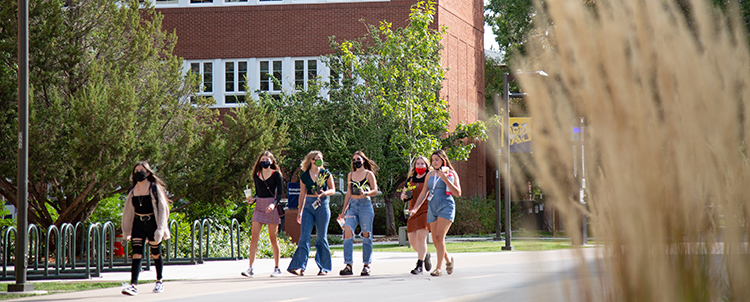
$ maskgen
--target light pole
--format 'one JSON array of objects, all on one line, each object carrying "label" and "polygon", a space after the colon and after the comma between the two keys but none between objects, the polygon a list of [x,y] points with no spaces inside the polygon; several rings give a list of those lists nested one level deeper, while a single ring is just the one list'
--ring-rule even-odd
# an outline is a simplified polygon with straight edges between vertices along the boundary
[{"label": "light pole", "polygon": [[[522,98],[527,94],[523,93],[511,93],[509,90],[509,73],[503,73],[503,98],[505,105],[503,122],[503,126],[505,133],[505,152],[506,158],[505,163],[505,177],[504,175],[505,191],[505,245],[501,249],[510,251],[515,250],[511,244],[511,229],[510,206],[511,208],[510,195],[511,186],[510,177],[510,147],[511,143],[510,134],[511,125],[509,120],[510,98]],[[496,240],[499,240],[500,228],[500,208],[499,179],[496,183],[496,217],[497,221]],[[519,70],[512,76],[524,74],[537,74],[543,76],[548,76],[545,71],[522,72]],[[496,111],[499,111],[499,107],[496,101]],[[496,173],[496,177],[499,177],[499,173]]]},{"label": "light pole", "polygon": [[18,170],[17,179],[17,225],[14,272],[16,283],[8,285],[7,292],[33,292],[34,288],[33,283],[27,283],[28,231],[27,227],[28,223],[28,149],[29,144],[28,133],[29,108],[28,103],[29,44],[28,37],[29,28],[28,17],[29,13],[28,6],[28,0],[18,0],[18,105],[19,109],[18,118],[18,161],[17,166]]}]

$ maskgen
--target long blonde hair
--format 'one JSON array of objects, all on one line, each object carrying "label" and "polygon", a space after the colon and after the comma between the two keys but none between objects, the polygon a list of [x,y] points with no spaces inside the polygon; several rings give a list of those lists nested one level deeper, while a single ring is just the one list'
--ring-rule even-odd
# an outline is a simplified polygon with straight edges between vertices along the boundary
[{"label": "long blonde hair", "polygon": [[[303,160],[300,165],[301,170],[304,172],[309,170],[315,157],[319,154],[322,156],[322,152],[321,152],[317,150],[313,150],[308,153]],[[322,164],[320,168],[323,168]]]}]

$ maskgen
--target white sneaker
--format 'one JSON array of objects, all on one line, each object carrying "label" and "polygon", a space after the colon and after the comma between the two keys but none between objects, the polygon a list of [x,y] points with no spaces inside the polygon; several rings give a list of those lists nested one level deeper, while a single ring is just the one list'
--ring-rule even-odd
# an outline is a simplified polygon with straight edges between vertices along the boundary
[{"label": "white sneaker", "polygon": [[164,287],[163,282],[159,281],[158,282],[157,281],[153,290],[154,293],[162,293],[164,289]]},{"label": "white sneaker", "polygon": [[135,286],[131,284],[123,284],[121,293],[125,295],[136,296],[137,294],[137,290]]},{"label": "white sneaker", "polygon": [[249,268],[241,273],[243,277],[244,276],[247,277],[252,277],[254,275],[253,270],[252,266],[251,268],[250,266]]},{"label": "white sneaker", "polygon": [[273,272],[270,276],[271,277],[277,277],[282,275],[282,273],[278,267],[276,267]]}]

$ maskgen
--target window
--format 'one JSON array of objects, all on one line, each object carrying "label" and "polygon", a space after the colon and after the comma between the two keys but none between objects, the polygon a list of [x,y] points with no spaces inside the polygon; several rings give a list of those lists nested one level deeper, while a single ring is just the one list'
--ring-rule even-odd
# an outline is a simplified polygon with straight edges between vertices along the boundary
[{"label": "window", "polygon": [[306,60],[295,60],[295,89],[299,90],[303,90],[307,88],[310,81],[316,79],[318,74],[317,69],[317,60],[313,59]]},{"label": "window", "polygon": [[213,3],[213,0],[190,0],[191,5],[192,4],[203,3]]},{"label": "window", "polygon": [[241,102],[245,102],[245,95],[248,72],[248,65],[247,61],[225,61],[225,81],[224,85],[225,97],[225,103],[229,104],[233,104]]},{"label": "window", "polygon": [[330,84],[334,87],[342,86],[341,85],[341,75],[335,71],[331,69],[330,72],[329,78]]},{"label": "window", "polygon": [[200,94],[210,94],[213,90],[213,69],[212,62],[191,62],[190,65],[191,72],[196,74],[201,75],[201,83],[199,91]]},{"label": "window", "polygon": [[270,92],[281,92],[281,86],[280,82],[274,83],[274,78],[278,81],[282,80],[282,60],[272,60],[270,61],[260,61],[260,68],[259,72],[260,80],[260,90]]}]

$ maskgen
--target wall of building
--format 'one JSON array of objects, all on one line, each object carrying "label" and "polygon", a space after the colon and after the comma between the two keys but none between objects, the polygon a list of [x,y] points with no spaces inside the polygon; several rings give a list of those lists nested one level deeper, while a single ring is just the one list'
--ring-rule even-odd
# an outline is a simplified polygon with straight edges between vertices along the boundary
[{"label": "wall of building", "polygon": [[[437,25],[447,27],[446,35],[444,39],[443,66],[448,69],[442,92],[443,97],[448,100],[451,112],[450,130],[454,128],[459,122],[470,123],[484,118],[484,44],[483,39],[484,33],[483,2],[479,0],[440,0],[438,4]],[[455,166],[461,178],[462,189],[465,196],[487,195],[486,180],[486,165],[484,144],[480,142],[471,153],[468,161],[456,162]]]},{"label": "wall of building", "polygon": [[[366,24],[377,24],[384,19],[393,23],[393,27],[403,27],[406,23],[411,7],[418,0],[393,0],[384,2],[366,2],[235,6],[235,5],[165,8],[157,9],[164,15],[163,28],[176,33],[179,38],[174,53],[188,60],[248,58],[275,58],[317,56],[332,53],[328,38],[333,35],[339,41],[361,37],[367,32]],[[483,2],[479,0],[439,0],[435,28],[445,25],[449,28],[444,39],[443,64],[448,69],[441,94],[448,101],[451,112],[450,130],[461,122],[470,123],[483,118],[484,100]],[[464,195],[469,196],[486,194],[485,149],[481,142],[472,152],[468,161],[454,162],[463,183]]]},{"label": "wall of building", "polygon": [[332,53],[328,38],[335,35],[338,41],[360,37],[367,32],[365,24],[376,24],[383,20],[387,20],[397,26],[405,26],[410,7],[416,0],[394,0],[387,2],[374,2],[241,6],[201,7],[158,9],[164,15],[163,28],[174,29],[178,37],[175,53],[186,59],[293,57],[315,56]]}]

